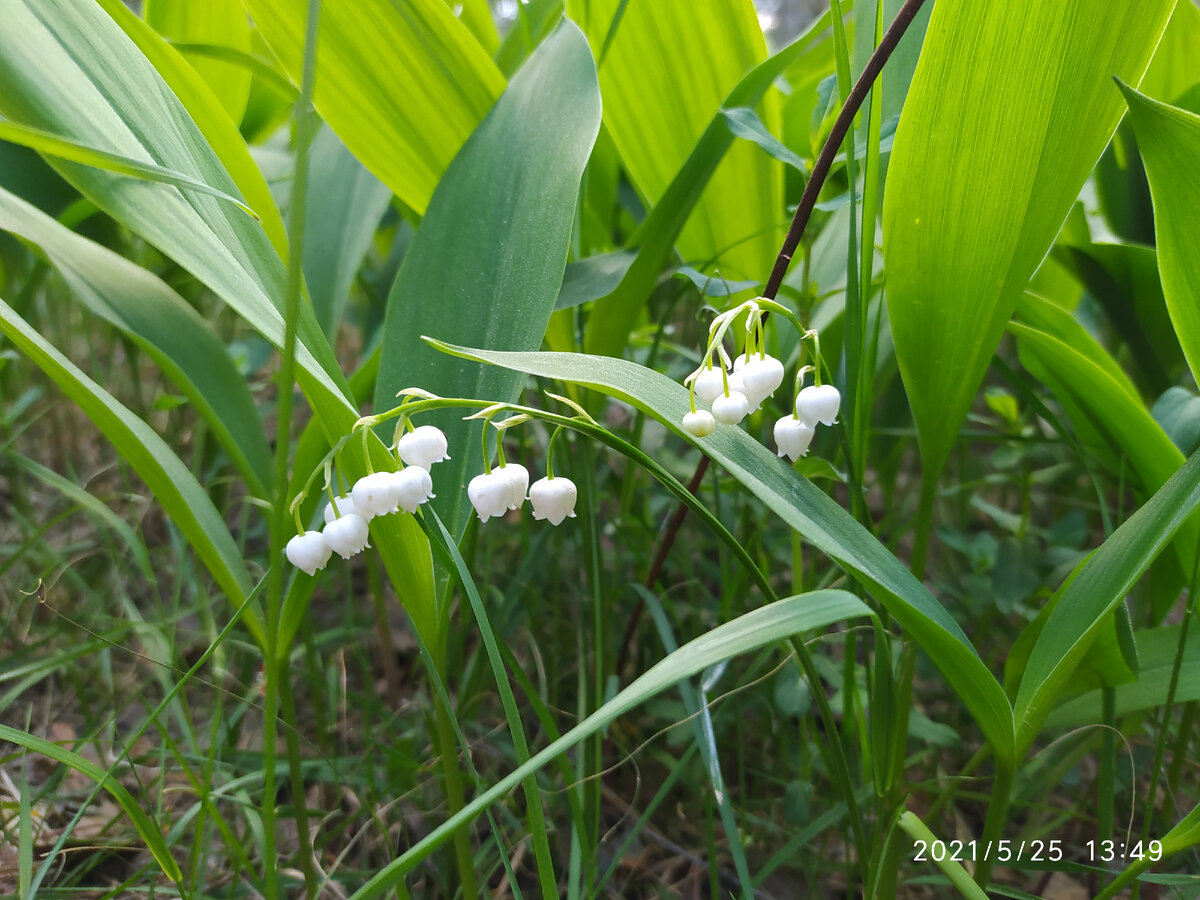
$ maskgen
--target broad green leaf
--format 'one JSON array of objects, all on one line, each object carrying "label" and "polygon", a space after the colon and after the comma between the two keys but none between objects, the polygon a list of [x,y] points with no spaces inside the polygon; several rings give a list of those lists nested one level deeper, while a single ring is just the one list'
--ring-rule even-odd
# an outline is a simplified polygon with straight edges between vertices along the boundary
[{"label": "broad green leaf", "polygon": [[883,213],[888,306],[896,353],[914,417],[927,477],[937,478],[1023,288],[1040,263],[1124,111],[1112,75],[1136,83],[1145,70],[1174,6],[1174,0],[1077,0],[1032,4],[1016,0],[1000,0],[985,6],[964,0],[943,0],[934,5],[924,45],[897,130],[888,174]]},{"label": "broad green leaf", "polygon": [[[1112,686],[1137,680],[1139,668],[1138,650],[1134,640],[1127,606],[1119,603],[1112,616],[1107,617],[1095,639],[1063,688],[1063,693],[1078,693],[1099,686]],[[1015,696],[1030,655],[1048,620],[1069,584],[1086,563],[1084,558],[1076,567],[1053,595],[1038,612],[1037,616],[1018,635],[1005,659],[1004,685],[1010,696]]]},{"label": "broad green leaf", "polygon": [[573,308],[608,295],[618,286],[637,255],[630,251],[616,251],[611,253],[597,255],[567,264],[555,308],[560,309]]},{"label": "broad green leaf", "polygon": [[521,783],[523,779],[624,714],[669,687],[721,661],[782,640],[793,635],[826,627],[837,621],[871,615],[870,610],[854,596],[841,590],[825,590],[789,597],[753,611],[717,627],[686,644],[660,661],[600,708],[476,798],[426,836],[418,844],[387,865],[351,896],[351,900],[367,900],[381,895],[403,879],[404,874],[450,839],[453,834]]},{"label": "broad green leaf", "polygon": [[256,496],[265,497],[272,479],[271,458],[265,434],[253,399],[224,346],[205,320],[162,280],[111,251],[80,236],[13,195],[0,189],[0,229],[12,232],[40,247],[88,308],[124,332],[145,351],[199,411]]},{"label": "broad green leaf", "polygon": [[1140,87],[1141,92],[1155,99],[1168,103],[1176,103],[1182,93],[1200,81],[1200,53],[1197,49],[1200,45],[1200,6],[1184,1],[1177,4]]},{"label": "broad green leaf", "polygon": [[1031,746],[1070,676],[1109,615],[1185,522],[1190,528],[1195,547],[1196,522],[1192,515],[1200,504],[1200,454],[1193,454],[1159,491],[1117,529],[1090,558],[1063,593],[1060,601],[1049,617],[1030,655],[1016,698],[1017,748],[1022,754]]},{"label": "broad green leaf", "polygon": [[[623,353],[628,338],[661,272],[667,265],[678,238],[709,181],[735,140],[719,110],[711,120],[682,165],[629,242],[629,249],[637,248],[637,255],[616,289],[594,306],[585,337],[585,347],[591,352],[614,356]],[[738,82],[721,104],[720,108],[754,107],[761,102],[775,80],[803,55],[828,30],[830,17],[826,12],[792,43],[754,68]],[[768,273],[769,259],[764,268],[751,274],[758,279]]]},{"label": "broad green leaf", "polygon": [[[495,54],[499,46],[499,36],[488,0],[444,0],[475,37],[488,54]],[[519,15],[526,14],[519,10]]]},{"label": "broad green leaf", "polygon": [[1184,455],[1189,455],[1200,446],[1200,398],[1194,393],[1184,388],[1176,386],[1169,389],[1159,397],[1151,411],[1154,418]]},{"label": "broad green leaf", "polygon": [[[255,211],[278,254],[286,258],[287,239],[284,225],[264,176],[252,158],[237,127],[207,83],[179,53],[120,0],[95,0],[137,46],[187,110],[247,202]],[[259,70],[271,71],[259,63]]]},{"label": "broad green leaf", "polygon": [[[1166,703],[1172,673],[1178,648],[1181,625],[1136,631],[1135,636],[1138,655],[1142,663],[1136,682],[1116,686],[1114,698],[1116,715],[1121,716],[1158,707]],[[1103,720],[1101,691],[1093,690],[1062,703],[1047,717],[1046,726],[1053,728],[1071,728]],[[1175,704],[1200,700],[1200,630],[1192,627],[1185,646],[1174,699]]]},{"label": "broad green leaf", "polygon": [[[447,171],[406,254],[389,296],[375,397],[377,411],[395,406],[397,391],[413,385],[441,395],[500,400],[514,400],[521,380],[520,375],[447,357],[420,341],[422,334],[472,341],[491,348],[528,349],[540,348],[563,278],[580,180],[600,124],[600,101],[594,63],[584,37],[573,24],[566,23],[532,55]],[[462,486],[482,469],[481,422],[464,423],[459,412],[448,412],[421,417],[442,427],[450,439],[452,459],[437,466],[437,482],[454,486],[438,492],[437,508],[451,533],[461,536],[470,509]]]},{"label": "broad green leaf", "polygon": [[[247,53],[251,50],[249,21],[240,0],[207,0],[203,4],[182,0],[147,0],[143,12],[146,21],[163,37],[179,43],[222,45]],[[245,68],[217,61],[209,57],[192,57],[189,62],[217,97],[234,124],[240,123],[246,107],[250,86],[250,72]]]},{"label": "broad green leaf", "polygon": [[331,130],[323,129],[315,139],[311,149],[308,205],[303,252],[303,269],[317,319],[332,344],[336,338],[349,292],[381,218],[391,199],[391,191],[367,171],[349,152]]},{"label": "broad green leaf", "polygon": [[[251,590],[250,581],[237,546],[223,520],[204,489],[161,437],[48,343],[5,302],[0,299],[0,330],[26,356],[45,372],[96,425],[140,476],[184,535],[236,608]],[[262,637],[262,624],[251,609],[246,618],[257,639]]]},{"label": "broad green leaf", "polygon": [[[730,93],[748,72],[768,57],[752,0],[709,4],[701,15],[690,0],[657,0],[653,3],[618,0],[567,0],[567,12],[585,31],[599,61],[605,120],[632,182],[650,207],[660,201]],[[684,261],[694,265],[713,264],[730,279],[764,278],[778,249],[782,223],[782,171],[779,164],[752,146],[740,142],[728,150],[708,182],[677,242]],[[779,98],[765,91],[746,106],[757,106],[767,130],[775,134],[779,125]]]},{"label": "broad green leaf", "polygon": [[139,835],[146,842],[147,848],[165,875],[178,884],[182,882],[183,876],[178,864],[164,841],[162,831],[150,818],[139,803],[117,779],[99,765],[57,744],[0,723],[0,741],[11,743],[47,757],[82,774],[108,792],[131,821]]},{"label": "broad green leaf", "polygon": [[1176,332],[1194,378],[1200,376],[1200,248],[1196,241],[1197,212],[1200,208],[1200,116],[1156,101],[1123,85],[1150,186],[1154,209],[1155,234],[1163,292]]},{"label": "broad green leaf", "polygon": [[446,346],[447,351],[536,375],[586,385],[631,403],[695,445],[721,465],[749,491],[817,548],[845,569],[882,604],[942,671],[952,689],[959,693],[1000,759],[1013,759],[1012,710],[999,683],[979,657],[956,622],[909,570],[837,503],[795,472],[740,428],[721,425],[707,438],[693,439],[683,432],[680,421],[689,408],[688,390],[659,373],[625,360],[568,353],[507,353]]},{"label": "broad green leaf", "polygon": [[[416,212],[423,213],[444,170],[504,88],[504,78],[479,43],[443,0],[357,0],[350,2],[328,2],[322,2],[314,103],[320,114],[362,164]],[[300,82],[306,0],[242,0],[259,30],[294,82]]]}]

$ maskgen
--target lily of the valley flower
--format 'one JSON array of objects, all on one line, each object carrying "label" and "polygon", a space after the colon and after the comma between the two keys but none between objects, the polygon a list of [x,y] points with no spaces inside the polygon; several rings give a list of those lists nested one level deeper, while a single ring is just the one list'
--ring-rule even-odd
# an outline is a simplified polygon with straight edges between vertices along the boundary
[{"label": "lily of the valley flower", "polygon": [[369,534],[367,521],[357,513],[347,513],[325,526],[323,532],[324,538],[330,548],[344,559],[348,559],[369,546],[368,542]]},{"label": "lily of the valley flower", "polygon": [[735,389],[729,393],[718,396],[712,403],[712,414],[716,421],[733,425],[738,424],[745,417],[749,410],[749,402],[745,395]]},{"label": "lily of the valley flower", "polygon": [[397,443],[397,451],[402,461],[408,466],[416,466],[429,470],[433,463],[449,459],[447,438],[441,430],[433,426],[423,425],[402,436]]},{"label": "lily of the valley flower", "polygon": [[682,420],[682,428],[694,437],[703,437],[712,433],[715,427],[715,421],[712,413],[707,410],[699,409],[685,414]]},{"label": "lily of the valley flower", "polygon": [[739,357],[735,367],[735,373],[740,374],[742,382],[741,390],[745,394],[752,409],[760,406],[764,400],[771,396],[782,383],[785,375],[785,370],[781,361],[769,355],[753,355],[747,360],[745,356]]},{"label": "lily of the valley flower", "polygon": [[420,504],[434,497],[431,475],[427,469],[414,464],[409,466],[398,472],[388,473],[389,484],[392,491],[391,495],[399,507],[410,513],[415,513]]},{"label": "lily of the valley flower", "polygon": [[355,484],[352,490],[353,510],[369,522],[373,517],[391,513],[397,511],[397,502],[392,482],[392,472],[375,472],[362,477]]},{"label": "lily of the valley flower", "polygon": [[506,478],[508,487],[507,500],[508,508],[514,510],[519,509],[523,504],[526,498],[526,494],[529,484],[529,471],[523,466],[514,462],[499,466],[495,471],[499,472]]},{"label": "lily of the valley flower", "polygon": [[502,517],[509,508],[510,487],[508,474],[502,474],[500,468],[489,472],[475,476],[468,485],[468,497],[482,522],[486,522],[490,517]]},{"label": "lily of the valley flower", "polygon": [[286,555],[290,563],[310,576],[315,575],[316,571],[323,569],[331,556],[332,550],[321,532],[313,531],[306,531],[291,538],[286,546]]},{"label": "lily of the valley flower", "polygon": [[723,369],[719,367],[705,367],[700,370],[695,379],[694,390],[695,396],[706,404],[710,404],[720,395],[724,393],[724,380]]},{"label": "lily of the valley flower", "polygon": [[577,498],[577,488],[569,478],[547,476],[533,483],[529,490],[529,499],[532,504],[534,519],[544,519],[557,526],[568,517],[575,517],[574,509]]},{"label": "lily of the valley flower", "polygon": [[819,424],[834,425],[840,408],[840,394],[835,386],[826,384],[804,387],[797,396],[795,404],[796,416],[812,426]]},{"label": "lily of the valley flower", "polygon": [[355,504],[350,494],[338,496],[334,498],[337,509],[334,509],[334,503],[327,503],[324,509],[323,516],[324,520],[327,525],[331,523],[337,518],[339,514],[344,515],[356,512]]},{"label": "lily of the valley flower", "polygon": [[802,456],[806,456],[815,431],[814,426],[797,417],[789,415],[778,420],[774,427],[774,435],[779,457],[786,456],[793,461]]}]

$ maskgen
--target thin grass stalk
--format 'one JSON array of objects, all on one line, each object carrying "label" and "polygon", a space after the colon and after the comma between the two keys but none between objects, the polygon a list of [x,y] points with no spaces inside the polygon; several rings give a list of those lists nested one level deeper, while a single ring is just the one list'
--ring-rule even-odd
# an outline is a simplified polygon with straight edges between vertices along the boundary
[{"label": "thin grass stalk", "polygon": [[[854,416],[850,419],[852,432],[850,442],[853,452],[851,468],[865,480],[870,414],[873,408],[877,341],[882,318],[882,304],[874,328],[870,328],[869,310],[872,291],[876,224],[879,210],[880,176],[880,150],[883,96],[883,80],[876,79],[870,92],[863,194],[861,209],[861,238],[859,242],[859,315],[862,325],[862,344],[857,366],[852,367],[847,356],[847,380],[854,378],[847,393],[853,397]],[[883,2],[876,0],[875,43],[877,47],[883,36]],[[860,521],[866,521],[865,499],[861,492],[855,492],[852,511]]]},{"label": "thin grass stalk", "polygon": [[[606,621],[601,580],[603,576],[598,535],[596,531],[598,508],[594,474],[595,469],[591,445],[585,441],[580,446],[582,461],[586,555],[592,614],[591,641],[591,653],[593,662],[591,694],[594,702],[582,711],[587,715],[605,703],[605,644],[604,637]],[[582,873],[590,890],[598,874],[595,850],[602,828],[602,778],[589,779],[584,788],[584,808],[587,812],[588,839],[582,846]],[[590,738],[590,751],[582,754],[585,760],[590,759],[595,773],[603,772],[605,738],[601,732]]]}]

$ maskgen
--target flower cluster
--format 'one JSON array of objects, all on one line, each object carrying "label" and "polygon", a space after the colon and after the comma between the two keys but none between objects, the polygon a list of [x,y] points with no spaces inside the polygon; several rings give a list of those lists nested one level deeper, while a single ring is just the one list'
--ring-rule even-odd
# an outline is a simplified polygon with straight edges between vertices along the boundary
[{"label": "flower cluster", "polygon": [[[710,327],[709,340],[702,365],[688,377],[691,407],[682,420],[683,429],[697,438],[712,434],[717,423],[735,425],[754,412],[782,385],[785,375],[784,363],[766,353],[762,322],[766,313],[773,312],[786,318],[799,328],[804,339],[813,340],[818,366],[801,366],[796,375],[796,387],[801,387],[806,371],[814,370],[817,383],[799,390],[794,403],[794,413],[778,420],[773,429],[779,457],[786,456],[793,461],[806,454],[818,424],[834,425],[840,406],[840,394],[835,386],[820,383],[819,346],[816,333],[802,329],[791,312],[773,300],[757,297],[717,316]],[[730,365],[723,343],[726,332],[735,319],[746,314],[746,350]]]},{"label": "flower cluster", "polygon": [[[413,428],[400,436],[393,447],[400,468],[393,471],[372,471],[358,480],[349,491],[336,496],[331,485],[331,462],[326,462],[326,489],[330,497],[323,514],[325,525],[321,531],[305,530],[299,520],[299,504],[303,494],[292,503],[297,518],[298,532],[286,545],[286,556],[292,565],[310,575],[324,568],[334,552],[347,559],[369,547],[369,522],[374,518],[399,513],[416,513],[421,505],[434,497],[431,469],[434,463],[450,459],[446,435],[439,429],[428,425]],[[570,479],[553,475],[552,451],[559,432],[555,431],[550,443],[546,476],[530,485],[528,469],[521,465],[504,461],[502,442],[498,445],[500,461],[494,470],[487,462],[488,453],[485,434],[484,454],[486,471],[470,480],[467,495],[482,522],[520,508],[528,498],[535,518],[557,525],[574,515],[578,489]],[[523,415],[501,423],[501,428],[525,419]],[[359,421],[362,426],[380,421],[378,416]],[[484,415],[489,420],[495,409],[488,409]],[[364,447],[368,433],[363,429]]]},{"label": "flower cluster", "polygon": [[449,459],[447,439],[441,430],[431,426],[422,426],[401,436],[394,450],[404,466],[396,471],[371,472],[359,479],[348,494],[334,496],[332,492],[323,514],[325,525],[321,532],[302,530],[288,542],[285,552],[290,563],[310,575],[323,568],[334,551],[346,560],[370,546],[368,524],[373,518],[401,512],[415,513],[421,504],[434,497],[431,468],[435,462]]}]

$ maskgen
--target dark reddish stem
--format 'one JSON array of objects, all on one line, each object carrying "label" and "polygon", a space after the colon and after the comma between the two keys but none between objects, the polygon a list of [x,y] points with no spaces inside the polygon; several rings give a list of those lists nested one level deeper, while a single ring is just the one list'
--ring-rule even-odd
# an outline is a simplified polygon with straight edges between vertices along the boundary
[{"label": "dark reddish stem", "polygon": [[815,163],[799,202],[792,222],[763,293],[769,299],[775,298],[815,206],[817,198],[839,149],[857,113],[886,62],[926,0],[907,0],[885,33],[851,91],[830,132]]},{"label": "dark reddish stem", "polygon": [[[815,207],[816,200],[855,116],[865,100],[884,65],[926,0],[906,0],[881,40],[849,94],[815,162],[762,296],[771,299],[775,298]],[[647,590],[653,590],[687,513],[687,506],[681,503],[673,512],[665,527],[645,582]],[[618,674],[623,671],[637,626],[644,611],[645,601],[639,598],[622,640],[616,670]],[[702,456],[687,487],[695,495],[711,461],[707,456]]]}]

